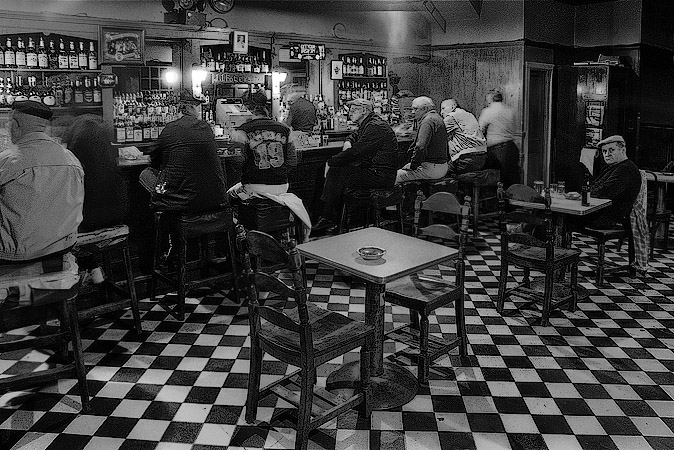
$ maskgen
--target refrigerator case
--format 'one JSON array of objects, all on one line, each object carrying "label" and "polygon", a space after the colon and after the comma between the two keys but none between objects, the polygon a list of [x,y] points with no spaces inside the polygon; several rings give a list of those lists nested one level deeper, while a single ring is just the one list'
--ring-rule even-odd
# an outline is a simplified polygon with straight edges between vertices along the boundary
[{"label": "refrigerator case", "polygon": [[[582,148],[596,148],[596,144],[602,139],[615,134],[621,134],[626,140],[628,156],[634,160],[636,149],[636,109],[634,99],[635,76],[632,69],[600,64],[578,66],[561,66],[557,67],[556,130],[552,156],[551,175],[553,181],[566,181],[566,191],[580,191],[584,178],[585,166],[579,161]],[[600,154],[594,161],[593,174],[595,177],[604,165],[603,159]]]}]

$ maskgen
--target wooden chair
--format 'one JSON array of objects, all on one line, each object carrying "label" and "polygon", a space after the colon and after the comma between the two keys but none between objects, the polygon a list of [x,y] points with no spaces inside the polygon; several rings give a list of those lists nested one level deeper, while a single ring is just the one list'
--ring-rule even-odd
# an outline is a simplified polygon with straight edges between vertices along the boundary
[{"label": "wooden chair", "polygon": [[[370,349],[374,334],[374,327],[316,306],[309,302],[301,269],[301,258],[294,242],[290,241],[288,251],[271,236],[260,231],[250,231],[239,243],[243,251],[243,262],[248,281],[251,348],[246,415],[246,420],[249,424],[256,419],[258,400],[268,394],[273,393],[298,408],[297,431],[295,449],[307,449],[309,432],[347,410],[364,402],[364,416],[369,417],[371,413],[370,362]],[[344,399],[315,385],[317,367],[360,346],[361,388],[350,398]],[[260,390],[263,351],[290,365],[300,369]],[[250,260],[252,256],[288,266],[292,275],[292,288],[275,277],[254,270]],[[260,304],[259,292],[268,292],[290,300],[282,310]]]},{"label": "wooden chair", "polygon": [[[240,297],[239,293],[238,274],[235,249],[235,235],[232,208],[227,206],[217,210],[196,214],[184,213],[174,215],[164,212],[155,212],[155,225],[156,231],[154,265],[150,290],[150,299],[154,302],[158,280],[178,290],[175,296],[175,305],[168,304],[164,299],[159,304],[178,321],[184,320],[186,293],[190,290],[223,282],[232,281],[234,288],[234,300],[238,303]],[[175,241],[172,245],[178,246],[176,268],[162,260],[162,244],[164,237],[173,226]],[[215,257],[210,254],[209,238],[216,236],[220,238],[226,248],[227,253],[226,257]],[[199,244],[198,259],[188,262],[188,242],[195,242]],[[196,279],[188,279],[189,272],[195,269],[200,269],[200,277]],[[229,266],[227,271],[221,265],[226,262]]]},{"label": "wooden chair", "polygon": [[[372,223],[377,227],[381,227],[381,210],[390,206],[396,206],[397,225],[400,233],[403,233],[404,228],[402,207],[404,199],[403,185],[396,185],[390,188],[368,189],[363,188],[353,189],[348,189],[345,191],[341,216],[338,226],[338,233],[340,234],[345,231],[349,232],[349,221],[352,208],[366,208],[366,216],[365,227]],[[370,219],[372,214],[373,220]]]},{"label": "wooden chair", "polygon": [[650,257],[653,258],[653,254],[655,243],[655,239],[657,232],[661,225],[664,225],[664,230],[663,249],[668,251],[668,239],[671,216],[671,211],[665,209],[660,211],[658,209],[661,201],[660,196],[660,191],[658,187],[658,178],[656,173],[651,171],[645,171],[653,177],[655,188],[652,195],[649,192],[647,203],[647,212],[646,216],[650,235]]},{"label": "wooden chair", "polygon": [[[541,325],[546,326],[549,321],[550,311],[568,303],[570,311],[575,311],[577,300],[577,285],[578,267],[581,251],[574,249],[555,247],[555,234],[550,207],[551,200],[549,189],[546,188],[544,197],[537,193],[533,188],[519,184],[514,184],[504,191],[503,184],[499,182],[497,192],[499,204],[499,218],[501,242],[501,263],[497,307],[499,313],[503,312],[505,299],[510,296],[517,296],[530,301],[526,304],[542,303]],[[506,289],[508,274],[508,268],[511,264],[524,269],[524,280],[511,289]],[[541,217],[540,211],[528,209],[510,209],[509,199],[545,204],[545,210]],[[565,289],[560,285],[554,285],[555,271],[564,270],[567,266],[571,267],[570,289]],[[530,275],[532,269],[543,273],[545,277],[543,291],[532,289]]]},{"label": "wooden chair", "polygon": [[[390,331],[386,336],[409,345],[412,350],[411,356],[417,359],[419,383],[424,383],[428,381],[430,364],[453,349],[459,346],[459,355],[464,358],[467,353],[467,342],[464,312],[465,246],[467,239],[471,197],[466,198],[463,206],[454,194],[445,192],[438,192],[426,199],[420,189],[415,205],[414,228],[414,236],[421,237],[438,238],[458,242],[459,253],[455,263],[455,274],[453,282],[428,276],[421,273],[416,273],[387,284],[385,296],[386,301],[409,309],[411,323]],[[429,335],[429,314],[438,309],[454,302],[457,333],[448,341]],[[450,215],[460,215],[461,219],[459,233],[446,224],[433,224],[433,213],[444,213]],[[427,211],[429,226],[420,227],[421,211]]]},{"label": "wooden chair", "polygon": [[[135,330],[138,334],[142,333],[142,328],[138,302],[135,286],[128,240],[129,230],[128,225],[120,225],[84,233],[79,233],[77,243],[73,251],[76,257],[84,253],[89,253],[101,260],[104,272],[107,276],[101,285],[97,285],[99,293],[104,293],[106,298],[105,302],[78,311],[79,320],[83,320],[125,308],[130,307],[132,312]],[[115,251],[121,252],[126,278],[125,282],[114,280],[111,265],[111,258]],[[110,293],[117,294],[119,298],[114,301],[110,299]],[[80,297],[83,293],[81,288]]]}]

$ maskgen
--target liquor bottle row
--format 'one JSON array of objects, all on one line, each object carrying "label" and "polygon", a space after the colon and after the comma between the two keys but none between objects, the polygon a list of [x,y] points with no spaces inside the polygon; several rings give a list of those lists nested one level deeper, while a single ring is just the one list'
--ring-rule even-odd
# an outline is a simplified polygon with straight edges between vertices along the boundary
[{"label": "liquor bottle row", "polygon": [[372,99],[375,95],[385,99],[388,97],[387,83],[385,81],[377,82],[350,80],[341,80],[339,84],[338,95],[340,100],[347,101],[356,98]]},{"label": "liquor bottle row", "polygon": [[141,142],[156,140],[166,124],[176,119],[178,115],[177,99],[173,92],[145,91],[133,93],[115,93],[113,97],[113,120],[116,142],[120,143]]},{"label": "liquor bottle row", "polygon": [[68,50],[63,37],[58,37],[58,50],[54,38],[49,38],[47,48],[45,44],[45,37],[40,35],[39,37],[27,36],[27,45],[22,36],[14,38],[6,37],[2,46],[2,39],[0,39],[0,68],[15,69],[41,69],[50,70],[55,69],[78,70],[98,70],[98,55],[94,41],[87,41],[88,47],[83,40],[68,40]]},{"label": "liquor bottle row", "polygon": [[253,55],[246,55],[224,52],[218,52],[211,49],[207,49],[201,52],[201,66],[205,69],[212,72],[269,73],[269,65],[266,59],[266,52],[262,51],[261,56]]},{"label": "liquor bottle row", "polygon": [[55,79],[51,81],[47,78],[38,83],[38,78],[34,76],[25,77],[19,75],[12,77],[0,78],[0,107],[9,107],[16,101],[22,101],[29,100],[41,102],[48,106],[68,107],[75,106],[92,106],[102,104],[102,92],[97,79],[87,76],[70,79]]},{"label": "liquor bottle row", "polygon": [[349,77],[353,76],[376,77],[386,77],[386,58],[382,57],[366,55],[340,55],[340,58],[343,63],[343,75]]}]

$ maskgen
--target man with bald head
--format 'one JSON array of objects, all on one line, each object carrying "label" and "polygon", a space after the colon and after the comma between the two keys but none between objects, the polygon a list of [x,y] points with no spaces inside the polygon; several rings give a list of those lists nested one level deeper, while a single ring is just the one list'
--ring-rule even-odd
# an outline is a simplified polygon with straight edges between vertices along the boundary
[{"label": "man with bald head", "polygon": [[285,120],[284,123],[296,131],[311,133],[314,127],[318,122],[315,107],[310,101],[303,97],[301,91],[293,90],[288,96],[287,102],[290,106],[288,115]]},{"label": "man with bald head", "polygon": [[459,107],[456,99],[448,99],[441,102],[441,113],[445,124],[448,137],[448,147],[450,160],[448,164],[448,175],[454,175],[481,170],[485,165],[487,153],[486,140],[474,115]]},{"label": "man with bald head", "polygon": [[448,147],[446,127],[441,116],[436,112],[434,102],[429,97],[421,96],[413,100],[411,107],[418,125],[417,136],[407,153],[412,153],[410,162],[397,172],[396,183],[424,179],[439,179],[446,175],[448,168]]},{"label": "man with bald head", "polygon": [[73,154],[54,141],[45,132],[53,111],[38,101],[22,101],[13,103],[7,124],[10,137],[15,146],[0,152],[0,263],[25,262],[63,253],[75,244],[77,237],[77,229],[83,217],[82,212],[84,197],[84,174],[81,164]]}]

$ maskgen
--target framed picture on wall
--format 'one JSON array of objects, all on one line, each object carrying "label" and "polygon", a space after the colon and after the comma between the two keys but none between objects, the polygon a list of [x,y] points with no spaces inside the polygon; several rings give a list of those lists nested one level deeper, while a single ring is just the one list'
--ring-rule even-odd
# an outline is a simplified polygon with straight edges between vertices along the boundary
[{"label": "framed picture on wall", "polygon": [[331,72],[330,72],[332,81],[333,80],[342,80],[343,78],[343,61],[341,60],[334,60],[332,61],[331,62]]},{"label": "framed picture on wall", "polygon": [[124,28],[100,26],[100,43],[101,47],[100,54],[100,60],[101,64],[143,64],[145,59],[144,44],[144,29],[134,28]]},{"label": "framed picture on wall", "polygon": [[248,54],[248,46],[249,42],[248,37],[248,32],[240,31],[233,31],[233,52],[237,53]]}]

